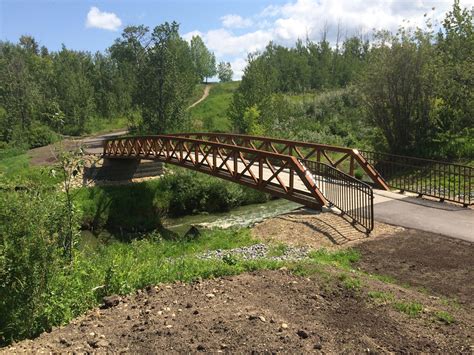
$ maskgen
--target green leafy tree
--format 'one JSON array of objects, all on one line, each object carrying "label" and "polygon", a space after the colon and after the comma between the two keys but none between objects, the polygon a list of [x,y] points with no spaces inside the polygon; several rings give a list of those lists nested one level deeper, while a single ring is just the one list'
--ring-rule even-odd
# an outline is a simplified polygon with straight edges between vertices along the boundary
[{"label": "green leafy tree", "polygon": [[244,74],[240,85],[234,94],[232,101],[229,108],[229,115],[236,130],[240,132],[247,132],[248,126],[244,119],[244,115],[247,110],[252,107],[261,112],[266,110],[271,104],[272,95],[275,91],[277,86],[277,72],[264,55],[259,56],[255,54],[251,54],[248,58],[248,64],[244,71]]},{"label": "green leafy tree", "polygon": [[154,29],[144,62],[139,72],[139,89],[140,105],[143,118],[142,128],[147,132],[154,133],[160,133],[172,131],[182,127],[185,117],[185,110],[188,100],[197,81],[197,76],[194,70],[190,48],[187,42],[180,37],[178,32],[179,26],[176,22],[159,25]]},{"label": "green leafy tree", "polygon": [[232,81],[233,71],[230,63],[228,62],[221,62],[218,64],[217,71],[218,77],[221,83],[222,82],[228,82]]},{"label": "green leafy tree", "polygon": [[210,52],[205,45],[201,37],[199,36],[193,36],[190,43],[190,47],[192,59],[194,66],[195,70],[201,81],[207,80],[209,78],[217,74],[216,67],[216,61],[214,53]]},{"label": "green leafy tree", "polygon": [[378,42],[372,52],[367,69],[360,86],[368,111],[371,122],[377,126],[383,134],[390,152],[404,154],[424,154],[423,150],[430,144],[430,140],[433,134],[434,124],[432,113],[432,106],[435,98],[436,70],[434,64],[434,50],[431,40],[431,34],[419,31],[412,33],[401,29],[398,36],[385,32],[377,33]]}]

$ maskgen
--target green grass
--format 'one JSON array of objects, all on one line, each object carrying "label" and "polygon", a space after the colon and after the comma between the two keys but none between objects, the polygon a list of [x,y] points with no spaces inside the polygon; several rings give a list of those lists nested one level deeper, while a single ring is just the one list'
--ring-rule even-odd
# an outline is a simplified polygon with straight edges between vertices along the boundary
[{"label": "green grass", "polygon": [[388,275],[372,274],[370,275],[368,275],[372,278],[380,281],[384,283],[391,284],[397,284],[397,280],[393,277]]},{"label": "green grass", "polygon": [[188,101],[188,105],[192,105],[195,102],[199,100],[202,96],[204,92],[204,87],[205,89],[206,84],[201,83],[196,85]]},{"label": "green grass", "polygon": [[330,252],[325,249],[321,249],[316,251],[309,253],[309,258],[317,263],[322,264],[327,264],[336,266],[340,267],[344,269],[350,269],[353,263],[359,261],[361,256],[359,252],[353,249],[350,249],[333,252]]},{"label": "green grass", "polygon": [[452,324],[455,320],[453,316],[449,313],[445,311],[438,311],[436,312],[435,313],[435,319],[447,325]]},{"label": "green grass", "polygon": [[423,305],[417,302],[412,302],[398,301],[394,303],[394,308],[399,311],[404,313],[411,317],[417,317],[421,313],[423,309]]},{"label": "green grass", "polygon": [[225,83],[212,84],[212,86],[208,97],[201,103],[189,110],[192,120],[193,130],[200,131],[215,131],[228,132],[231,128],[231,124],[227,115],[227,111],[232,99],[234,91],[238,88],[239,82],[231,82]]},{"label": "green grass", "polygon": [[393,294],[388,292],[378,291],[369,291],[368,294],[369,298],[374,300],[379,303],[387,303],[391,302],[395,299]]},{"label": "green grass", "polygon": [[58,177],[54,177],[51,173],[51,168],[43,167],[30,166],[30,158],[24,151],[16,149],[5,149],[0,151],[0,186],[7,188],[14,188],[18,186],[29,188],[35,188],[39,186],[43,188],[50,188],[59,182]]},{"label": "green grass", "polygon": [[270,257],[279,257],[284,255],[288,249],[288,246],[282,243],[278,243],[280,244],[270,246],[269,250],[267,254]]},{"label": "green grass", "polygon": [[127,129],[128,125],[128,120],[124,117],[120,117],[115,119],[103,119],[97,118],[87,121],[85,129],[85,135],[107,133],[114,130]]},{"label": "green grass", "polygon": [[344,288],[348,290],[359,291],[362,287],[362,283],[360,279],[356,277],[352,276],[349,275],[345,273],[341,273],[338,277],[339,281],[341,281]]}]

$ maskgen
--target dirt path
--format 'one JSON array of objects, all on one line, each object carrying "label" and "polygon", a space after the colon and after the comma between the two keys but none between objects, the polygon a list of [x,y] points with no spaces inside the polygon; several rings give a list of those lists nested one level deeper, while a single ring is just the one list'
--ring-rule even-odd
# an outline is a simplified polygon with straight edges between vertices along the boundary
[{"label": "dirt path", "polygon": [[[128,132],[125,130],[115,130],[110,132],[87,137],[75,138],[66,138],[61,143],[61,149],[68,150],[72,150],[83,147],[88,154],[100,154],[102,151],[103,140],[115,136],[123,135]],[[30,162],[33,165],[37,165],[44,166],[51,165],[57,162],[57,147],[54,143],[50,145],[36,148],[28,150],[28,154],[31,158]]]},{"label": "dirt path", "polygon": [[190,109],[194,107],[206,99],[208,96],[212,86],[208,84],[209,85],[206,85],[204,89],[203,96],[198,100],[188,107],[188,109]]},{"label": "dirt path", "polygon": [[[471,353],[474,348],[473,332],[474,318],[471,298],[474,281],[474,244],[414,230],[403,230],[389,236],[365,240],[356,246],[363,256],[356,266],[359,271],[393,276],[397,281],[410,283],[407,287],[380,281],[364,273],[357,274],[362,286],[359,290],[346,287],[340,271],[327,266],[302,276],[296,276],[285,270],[257,272],[187,284],[179,283],[150,287],[133,295],[115,299],[117,305],[104,309],[96,309],[65,326],[43,334],[35,340],[27,340],[4,349],[2,353],[35,352],[124,352],[128,353],[209,352],[277,352],[304,353],[308,352],[345,353],[402,352]],[[396,309],[394,301],[372,298],[373,293],[389,295],[400,302],[421,304],[423,309],[418,316],[412,317]],[[454,323],[446,324],[435,317],[439,311],[448,312],[454,319]],[[428,290],[433,290],[444,297],[431,295]],[[420,292],[420,286],[428,289]]]}]

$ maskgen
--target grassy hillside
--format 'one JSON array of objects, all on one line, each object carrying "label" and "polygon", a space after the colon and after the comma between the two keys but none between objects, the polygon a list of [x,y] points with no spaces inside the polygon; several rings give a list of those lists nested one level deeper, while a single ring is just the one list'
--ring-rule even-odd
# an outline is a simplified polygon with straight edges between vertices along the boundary
[{"label": "grassy hillside", "polygon": [[[212,86],[208,98],[190,110],[190,114],[192,119],[192,130],[197,131],[229,131],[231,128],[230,120],[227,116],[227,110],[232,98],[233,93],[237,88],[240,82],[230,82],[228,83],[221,83],[211,84]],[[201,95],[202,95],[203,89],[201,86]]]}]

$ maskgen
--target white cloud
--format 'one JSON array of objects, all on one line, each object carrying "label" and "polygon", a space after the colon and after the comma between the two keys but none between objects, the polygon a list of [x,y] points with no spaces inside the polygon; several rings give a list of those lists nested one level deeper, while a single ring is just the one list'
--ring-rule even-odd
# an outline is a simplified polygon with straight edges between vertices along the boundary
[{"label": "white cloud", "polygon": [[233,72],[233,77],[236,79],[241,80],[239,79],[243,76],[244,70],[247,64],[247,60],[243,58],[239,57],[241,58],[237,58],[231,62],[230,61]]},{"label": "white cloud", "polygon": [[87,15],[86,22],[86,28],[96,28],[114,31],[117,31],[122,24],[121,19],[114,13],[108,12],[104,12],[100,11],[97,7],[91,7]]},{"label": "white cloud", "polygon": [[220,18],[222,22],[222,25],[227,28],[246,28],[252,26],[253,23],[251,19],[245,19],[238,15],[230,14],[224,16]]},{"label": "white cloud", "polygon": [[[290,0],[282,5],[272,5],[248,18],[244,18],[236,14],[228,15],[221,17],[222,27],[204,32],[195,31],[185,34],[184,38],[189,39],[197,33],[201,36],[209,49],[215,52],[218,60],[230,61],[234,71],[234,79],[238,79],[242,76],[246,63],[247,53],[263,50],[270,40],[290,47],[299,39],[309,38],[314,41],[319,41],[322,37],[322,33],[326,31],[326,37],[334,46],[339,26],[341,40],[348,36],[355,35],[365,35],[375,29],[384,29],[395,31],[402,25],[423,27],[427,18],[436,23],[441,21],[452,6],[452,0],[297,0]],[[461,0],[461,6],[471,8],[474,4],[474,0]],[[232,29],[241,29],[237,33]]]},{"label": "white cloud", "polygon": [[259,30],[241,35],[236,35],[226,29],[210,30],[204,36],[206,45],[219,56],[230,55],[245,55],[248,53],[263,49],[273,37],[270,32]]},{"label": "white cloud", "polygon": [[189,32],[185,34],[182,36],[186,41],[191,42],[192,37],[197,36],[203,37],[203,33],[197,30],[195,30],[190,32]]}]

